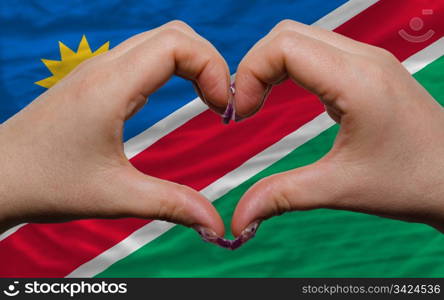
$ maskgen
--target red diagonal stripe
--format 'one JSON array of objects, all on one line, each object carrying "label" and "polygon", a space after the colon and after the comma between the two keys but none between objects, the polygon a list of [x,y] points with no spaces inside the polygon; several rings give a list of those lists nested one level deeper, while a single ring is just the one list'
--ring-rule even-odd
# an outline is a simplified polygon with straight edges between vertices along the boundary
[{"label": "red diagonal stripe", "polygon": [[[253,119],[234,125],[222,126],[218,117],[207,111],[197,116],[132,159],[132,163],[139,169],[148,174],[186,184],[197,189],[201,189],[296,129],[323,111],[315,96],[309,94],[290,82],[286,82],[274,89],[262,111]],[[54,277],[65,276],[73,270],[123,239],[135,230],[148,222],[147,220],[126,219],[124,220],[88,220],[48,225],[28,224],[0,243],[0,277]],[[382,0],[340,27],[335,31],[362,41],[386,48],[402,60],[427,46],[443,35],[444,22],[443,18],[444,4],[437,4],[441,1],[404,1]],[[432,16],[424,16],[425,25],[437,32],[432,38],[422,43],[411,43],[404,40],[397,33],[400,28],[408,28],[409,20],[415,16],[420,16],[423,8],[435,10]]]},{"label": "red diagonal stripe", "polygon": [[311,120],[324,111],[323,106],[319,101],[313,101],[313,96],[305,90],[298,88],[292,81],[288,81],[274,89],[263,108],[257,116],[238,124],[223,125],[219,116],[209,111],[204,112],[197,116],[177,130],[164,137],[132,159],[132,162],[141,172],[191,186],[196,190],[200,190],[230,171],[238,167],[247,160],[281,139]]}]

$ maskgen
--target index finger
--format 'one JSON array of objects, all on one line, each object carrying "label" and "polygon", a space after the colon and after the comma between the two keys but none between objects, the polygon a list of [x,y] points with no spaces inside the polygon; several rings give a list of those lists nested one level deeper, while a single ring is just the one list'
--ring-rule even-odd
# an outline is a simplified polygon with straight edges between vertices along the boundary
[{"label": "index finger", "polygon": [[272,32],[253,47],[240,63],[236,75],[236,87],[235,102],[237,115],[241,118],[247,117],[255,113],[259,108],[264,100],[264,96],[270,87],[281,82],[289,77],[300,85],[326,100],[332,99],[343,90],[349,81],[347,77],[350,73],[348,69],[354,54],[339,48],[327,42],[305,35],[293,30],[284,30],[277,32]]},{"label": "index finger", "polygon": [[[206,103],[213,109],[222,113],[228,103],[230,78],[227,64],[216,48],[182,22],[175,21],[162,26],[160,30],[156,30],[134,37],[118,46],[107,60],[111,60],[109,77],[115,84],[116,90],[114,94],[123,96],[123,99],[130,99],[136,103],[131,106],[143,105],[147,97],[161,86],[174,74],[193,81],[197,84]],[[124,87],[122,90],[122,82]]]}]

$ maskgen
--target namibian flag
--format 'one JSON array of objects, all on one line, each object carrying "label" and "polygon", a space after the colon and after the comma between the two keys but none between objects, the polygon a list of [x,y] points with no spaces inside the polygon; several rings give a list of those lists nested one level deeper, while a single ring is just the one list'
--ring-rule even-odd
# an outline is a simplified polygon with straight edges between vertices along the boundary
[{"label": "namibian flag", "polygon": [[[62,277],[66,276],[105,277],[282,277],[351,277],[358,276],[395,277],[438,277],[444,274],[444,235],[425,225],[407,223],[356,213],[327,210],[317,210],[287,214],[265,222],[254,239],[236,251],[228,251],[203,242],[194,231],[165,222],[136,219],[102,220],[87,220],[58,224],[25,224],[0,235],[0,277]],[[111,48],[134,34],[154,28],[173,19],[182,19],[217,47],[233,71],[249,48],[281,20],[287,18],[329,29],[361,41],[385,48],[393,53],[413,75],[440,103],[444,105],[444,2],[440,0],[368,0],[228,1],[62,1],[24,1],[2,2],[0,13],[1,46],[0,59],[0,123],[6,120],[63,77],[81,61]],[[144,173],[190,186],[212,200],[229,228],[230,217],[237,202],[246,189],[263,177],[314,162],[324,155],[332,145],[338,127],[328,116],[316,97],[289,81],[274,88],[261,112],[247,121],[226,126],[198,100],[190,83],[176,77],[150,98],[149,104],[125,124],[125,152],[133,165]]]}]

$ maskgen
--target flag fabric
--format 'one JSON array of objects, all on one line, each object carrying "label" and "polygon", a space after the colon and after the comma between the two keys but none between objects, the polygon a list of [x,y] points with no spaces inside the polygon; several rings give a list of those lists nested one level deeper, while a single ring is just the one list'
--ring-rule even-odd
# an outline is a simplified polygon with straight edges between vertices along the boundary
[{"label": "flag fabric", "polygon": [[[290,213],[263,222],[256,237],[237,251],[229,251],[202,242],[196,233],[190,229],[165,222],[129,218],[116,220],[86,220],[55,224],[24,224],[0,235],[0,277],[356,277],[431,277],[444,275],[444,235],[425,225],[408,223],[344,211],[316,210]],[[249,48],[282,19],[291,19],[325,28],[391,51],[429,92],[444,106],[444,17],[444,3],[439,0],[404,1],[400,0],[300,0],[296,1],[221,1],[210,4],[206,1],[62,1],[22,1],[1,3],[0,122],[4,122],[65,75],[81,60],[106,51],[134,34],[154,28],[174,19],[182,19],[217,47],[227,61],[232,73]],[[126,155],[137,169],[147,174],[187,185],[199,191],[214,203],[228,228],[235,205],[247,188],[263,177],[314,162],[326,154],[332,145],[338,129],[316,97],[289,81],[274,87],[263,109],[254,117],[238,124],[223,125],[217,115],[209,111],[196,96],[190,83],[180,78],[174,78],[151,97],[148,104],[125,124],[124,137]],[[423,28],[412,30],[412,18],[421,19]]]}]

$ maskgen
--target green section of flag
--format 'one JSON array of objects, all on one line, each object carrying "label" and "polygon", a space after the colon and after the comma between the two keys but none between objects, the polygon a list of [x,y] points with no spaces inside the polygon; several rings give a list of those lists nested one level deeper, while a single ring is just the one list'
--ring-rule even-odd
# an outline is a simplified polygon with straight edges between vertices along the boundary
[{"label": "green section of flag", "polygon": [[[288,213],[263,222],[255,238],[236,251],[230,251],[202,242],[196,232],[178,225],[161,236],[99,274],[98,277],[440,277],[444,276],[444,235],[425,225],[408,223],[351,212],[327,210],[308,211]],[[339,126],[333,126],[263,171],[259,173],[214,202],[229,230],[232,212],[241,196],[249,187],[260,179],[269,175],[309,164],[321,158],[330,149]],[[442,78],[444,67],[444,57],[441,58],[417,73],[414,77],[444,106],[444,82]]]},{"label": "green section of flag", "polygon": [[431,64],[425,68],[413,75],[425,89],[426,88],[429,93],[444,107],[444,55],[442,57],[435,61]]}]

